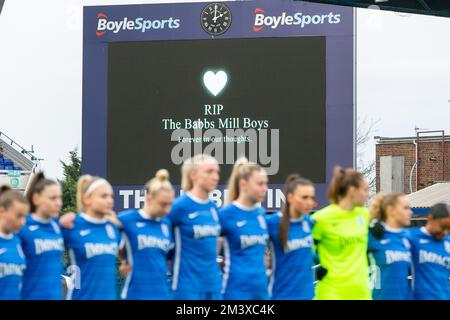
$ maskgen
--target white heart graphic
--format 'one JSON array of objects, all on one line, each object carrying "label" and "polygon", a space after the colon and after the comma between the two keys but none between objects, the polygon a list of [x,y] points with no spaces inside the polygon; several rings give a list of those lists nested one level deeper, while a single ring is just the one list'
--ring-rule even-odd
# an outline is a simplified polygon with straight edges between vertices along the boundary
[{"label": "white heart graphic", "polygon": [[219,71],[215,73],[211,71],[207,71],[203,76],[203,82],[206,88],[215,96],[216,96],[223,90],[227,83],[228,78],[227,74],[223,71]]}]

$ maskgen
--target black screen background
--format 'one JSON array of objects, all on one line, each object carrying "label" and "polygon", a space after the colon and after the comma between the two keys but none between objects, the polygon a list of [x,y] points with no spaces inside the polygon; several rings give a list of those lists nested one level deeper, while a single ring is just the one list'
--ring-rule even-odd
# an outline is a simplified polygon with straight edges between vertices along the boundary
[{"label": "black screen background", "polygon": [[[114,185],[142,185],[160,168],[168,168],[173,184],[180,184],[180,166],[172,164],[170,156],[172,148],[176,143],[169,140],[172,131],[162,130],[162,119],[167,118],[182,121],[186,118],[218,118],[213,116],[203,116],[203,104],[224,104],[223,117],[248,117],[254,119],[269,119],[270,128],[280,128],[280,168],[278,174],[268,177],[271,184],[282,184],[289,173],[297,172],[317,183],[325,183],[326,155],[326,96],[325,37],[290,37],[278,38],[128,42],[109,42],[107,141],[107,178]],[[229,76],[228,85],[220,97],[210,97],[200,81],[205,70],[223,68]],[[231,165],[221,165],[221,183],[225,183],[231,171]]]}]

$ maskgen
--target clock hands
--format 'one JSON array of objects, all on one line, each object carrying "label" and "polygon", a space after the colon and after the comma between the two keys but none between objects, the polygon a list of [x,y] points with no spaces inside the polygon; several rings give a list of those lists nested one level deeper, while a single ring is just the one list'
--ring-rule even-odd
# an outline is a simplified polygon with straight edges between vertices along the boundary
[{"label": "clock hands", "polygon": [[202,21],[202,26],[204,31],[212,35],[218,35],[224,33],[228,29],[231,22],[231,17],[230,13],[229,8],[224,5],[218,4],[212,4],[204,8]]},{"label": "clock hands", "polygon": [[217,20],[217,19],[223,16],[225,14],[223,13],[218,16],[213,18],[214,22],[215,24]]},{"label": "clock hands", "polygon": [[214,15],[213,19],[214,23],[216,22],[217,18],[217,12],[218,12],[217,8],[217,4],[215,4],[214,9]]}]

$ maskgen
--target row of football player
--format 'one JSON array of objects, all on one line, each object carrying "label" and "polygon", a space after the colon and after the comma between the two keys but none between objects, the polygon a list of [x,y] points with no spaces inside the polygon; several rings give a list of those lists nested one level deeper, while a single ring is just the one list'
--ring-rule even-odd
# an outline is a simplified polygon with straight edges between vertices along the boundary
[{"label": "row of football player", "polygon": [[[167,170],[160,170],[146,185],[146,200],[143,209],[130,210],[116,215],[113,211],[113,191],[111,185],[100,177],[84,176],[78,181],[77,200],[78,214],[68,214],[58,219],[62,203],[60,186],[40,173],[35,176],[25,199],[21,194],[4,188],[0,196],[0,297],[4,299],[62,299],[61,273],[64,248],[68,249],[70,262],[67,299],[116,299],[116,256],[120,256],[122,263],[119,269],[127,278],[121,295],[123,299],[349,299],[449,299],[449,233],[450,220],[448,206],[441,204],[433,207],[425,227],[408,229],[412,213],[406,196],[402,194],[377,195],[370,212],[363,206],[369,196],[365,177],[352,169],[336,168],[329,189],[330,205],[310,215],[314,205],[315,189],[312,182],[296,174],[288,176],[285,188],[286,204],[280,213],[267,215],[259,205],[266,197],[268,179],[264,169],[243,159],[237,162],[229,179],[228,204],[219,210],[207,195],[217,187],[220,171],[217,161],[209,156],[199,155],[185,161],[182,167],[182,195],[174,201],[174,191]],[[267,278],[265,260],[268,244],[270,247],[272,276]],[[222,271],[216,257],[222,252],[225,258]],[[319,263],[316,286],[313,265]],[[370,270],[375,281],[368,287]],[[407,279],[413,269],[412,286]],[[172,277],[168,279],[167,274],[170,269]],[[368,256],[372,266],[368,269]]]}]

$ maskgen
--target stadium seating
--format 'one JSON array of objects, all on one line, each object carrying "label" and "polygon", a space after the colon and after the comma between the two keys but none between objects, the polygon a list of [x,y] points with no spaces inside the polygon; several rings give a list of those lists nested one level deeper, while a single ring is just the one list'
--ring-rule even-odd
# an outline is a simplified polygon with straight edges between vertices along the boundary
[{"label": "stadium seating", "polygon": [[8,185],[17,190],[21,191],[25,191],[27,185],[30,178],[34,172],[37,162],[34,156],[24,148],[22,147],[4,133],[0,131],[0,185]]},{"label": "stadium seating", "polygon": [[15,170],[20,171],[24,170],[19,166],[15,166],[14,162],[10,159],[5,159],[3,154],[0,153],[0,170]]},{"label": "stadium seating", "polygon": [[10,159],[4,159],[2,156],[0,159],[0,170],[22,170],[22,168],[18,166],[15,166],[13,161]]}]

